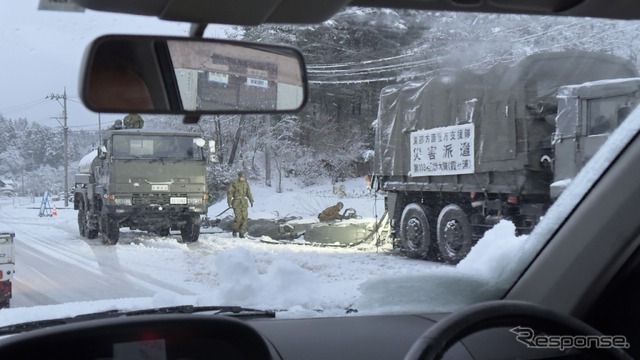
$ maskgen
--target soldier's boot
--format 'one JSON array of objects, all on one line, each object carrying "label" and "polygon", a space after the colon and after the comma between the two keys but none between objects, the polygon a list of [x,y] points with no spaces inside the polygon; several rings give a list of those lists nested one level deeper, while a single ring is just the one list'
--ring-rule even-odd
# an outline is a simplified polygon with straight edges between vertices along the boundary
[{"label": "soldier's boot", "polygon": [[234,232],[233,230],[232,235],[234,238],[238,236],[238,234],[235,230]]},{"label": "soldier's boot", "polygon": [[239,236],[241,238],[245,238],[244,233],[241,232]]}]

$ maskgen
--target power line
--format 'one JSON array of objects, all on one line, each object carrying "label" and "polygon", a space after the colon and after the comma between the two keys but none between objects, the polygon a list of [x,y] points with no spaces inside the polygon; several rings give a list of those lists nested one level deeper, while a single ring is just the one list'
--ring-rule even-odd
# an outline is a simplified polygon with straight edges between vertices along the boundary
[{"label": "power line", "polygon": [[[405,69],[417,68],[432,63],[436,63],[445,59],[445,56],[438,56],[427,60],[388,65],[363,69],[354,68],[343,70],[335,70],[336,73],[331,74],[331,71],[321,70],[309,71],[310,78],[334,78],[350,76],[359,76],[378,73],[378,74]],[[410,78],[432,74],[435,70],[428,70],[430,71],[410,74],[396,75],[350,80],[310,80],[310,84],[355,84],[364,83],[385,82]],[[542,37],[552,32],[557,32],[559,29],[576,26],[575,22],[565,24],[561,24],[552,28],[530,35],[521,38],[515,39],[510,42],[512,44],[520,43]],[[581,41],[570,40],[544,48],[539,49],[536,51],[547,51],[572,45],[581,44],[585,46],[596,40],[588,38],[582,38]],[[598,39],[606,36],[640,27],[640,24],[634,24],[626,27],[621,27],[597,34]],[[467,68],[475,68],[483,64],[494,62],[495,59],[486,59],[467,66]],[[353,64],[374,63],[376,59],[359,62],[350,62]],[[504,61],[514,60],[517,56],[509,57]],[[322,66],[309,65],[309,68],[321,68]],[[447,48],[443,46],[438,49],[429,49],[435,51]],[[380,59],[380,62],[385,61],[390,58]],[[504,58],[506,54],[502,54],[499,58]],[[591,24],[579,25],[582,26],[591,26]],[[320,73],[327,73],[327,75],[320,75]],[[515,29],[521,29],[521,27]]]},{"label": "power line", "polygon": [[6,115],[9,114],[13,114],[21,112],[35,108],[49,102],[45,99],[38,99],[40,100],[35,100],[24,104],[12,106],[6,108],[0,109],[0,114]]}]

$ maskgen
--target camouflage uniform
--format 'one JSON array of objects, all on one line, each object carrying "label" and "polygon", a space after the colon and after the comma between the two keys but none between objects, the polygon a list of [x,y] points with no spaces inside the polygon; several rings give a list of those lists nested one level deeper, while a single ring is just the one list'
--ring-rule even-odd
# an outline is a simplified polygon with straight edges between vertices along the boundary
[{"label": "camouflage uniform", "polygon": [[124,127],[128,129],[140,129],[144,126],[144,121],[140,115],[135,113],[127,114],[124,118]]},{"label": "camouflage uniform", "polygon": [[227,202],[229,206],[233,208],[235,217],[232,229],[234,237],[239,231],[240,237],[243,237],[247,230],[248,214],[248,205],[247,198],[252,207],[254,202],[248,182],[246,181],[244,173],[240,172],[238,175],[238,179],[231,183],[227,191]]},{"label": "camouflage uniform", "polygon": [[343,215],[340,215],[340,210],[342,210],[343,206],[343,202],[338,202],[337,204],[329,207],[325,209],[318,215],[318,219],[323,222],[327,222],[336,220],[343,219]]}]

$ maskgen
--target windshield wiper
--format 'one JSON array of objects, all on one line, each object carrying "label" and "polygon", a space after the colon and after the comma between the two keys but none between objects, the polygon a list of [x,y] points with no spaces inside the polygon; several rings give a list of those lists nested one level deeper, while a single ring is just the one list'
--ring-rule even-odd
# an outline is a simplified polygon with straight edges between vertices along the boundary
[{"label": "windshield wiper", "polygon": [[0,327],[0,336],[14,334],[61,325],[86,321],[100,319],[123,317],[156,314],[190,314],[206,312],[211,312],[211,315],[221,315],[242,318],[275,318],[275,311],[267,310],[261,310],[236,306],[202,306],[182,305],[176,306],[129,311],[124,312],[116,310],[112,310],[88,314],[84,314],[71,317],[47,320],[43,320],[16,324]]},{"label": "windshield wiper", "polygon": [[201,306],[184,305],[180,306],[166,307],[160,308],[137,310],[121,313],[118,315],[132,316],[136,315],[157,314],[186,314],[206,312],[211,312],[215,315],[223,315],[237,317],[248,317],[275,318],[275,311],[267,310],[261,310],[236,306]]}]

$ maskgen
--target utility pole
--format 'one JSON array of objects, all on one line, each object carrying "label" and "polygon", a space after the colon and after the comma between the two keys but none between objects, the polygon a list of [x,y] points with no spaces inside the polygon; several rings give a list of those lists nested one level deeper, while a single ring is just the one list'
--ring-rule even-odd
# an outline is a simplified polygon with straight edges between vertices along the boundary
[{"label": "utility pole", "polygon": [[[69,189],[68,184],[68,137],[67,114],[67,103],[66,86],[62,95],[58,94],[49,94],[46,98],[58,101],[63,108],[63,116],[62,116],[64,123],[63,122],[64,145],[64,195],[65,207],[68,207],[68,193]],[[60,99],[64,100],[60,103]]]},{"label": "utility pole", "polygon": [[271,135],[271,114],[265,114],[267,130],[267,140],[265,143],[265,185],[269,187],[272,186],[271,182],[272,178],[271,171],[271,144],[272,140]]}]

